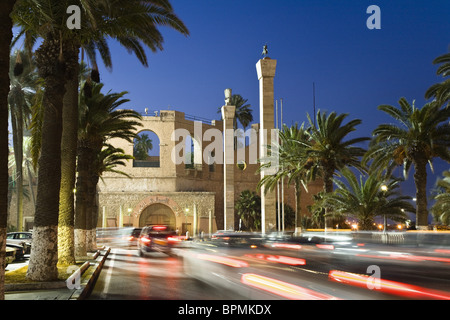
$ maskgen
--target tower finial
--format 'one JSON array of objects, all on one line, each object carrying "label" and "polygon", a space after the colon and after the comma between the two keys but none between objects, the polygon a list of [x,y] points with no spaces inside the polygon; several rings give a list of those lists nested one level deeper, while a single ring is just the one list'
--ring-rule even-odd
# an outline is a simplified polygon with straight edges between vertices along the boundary
[{"label": "tower finial", "polygon": [[266,43],[263,47],[263,49],[262,54],[264,58],[266,58],[268,54],[268,47]]}]

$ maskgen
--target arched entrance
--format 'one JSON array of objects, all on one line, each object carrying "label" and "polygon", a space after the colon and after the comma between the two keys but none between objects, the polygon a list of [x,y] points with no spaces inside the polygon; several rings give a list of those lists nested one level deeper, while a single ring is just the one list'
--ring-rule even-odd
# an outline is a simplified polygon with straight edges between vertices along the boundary
[{"label": "arched entrance", "polygon": [[174,213],[170,207],[164,204],[160,203],[151,204],[144,209],[140,215],[139,220],[139,227],[143,227],[149,225],[155,225],[160,224],[169,225],[171,228],[176,229],[176,218]]}]

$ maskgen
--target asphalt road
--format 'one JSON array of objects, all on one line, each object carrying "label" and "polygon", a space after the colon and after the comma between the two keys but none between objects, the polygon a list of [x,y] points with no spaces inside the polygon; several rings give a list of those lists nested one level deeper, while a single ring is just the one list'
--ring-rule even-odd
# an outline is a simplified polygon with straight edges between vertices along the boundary
[{"label": "asphalt road", "polygon": [[102,271],[88,300],[198,300],[221,299],[229,300],[243,298],[222,290],[217,291],[216,288],[212,287],[201,281],[188,275],[184,271],[183,260],[173,256],[168,256],[162,253],[151,253],[144,257],[138,257],[136,249],[124,249],[116,248],[111,250]]},{"label": "asphalt road", "polygon": [[160,253],[152,253],[145,257],[139,257],[134,249],[113,248],[89,299],[94,300],[284,300],[384,300],[409,299],[450,299],[450,251],[445,248],[413,248],[364,244],[351,244],[342,246],[334,244],[289,244],[285,245],[278,243],[252,246],[247,244],[237,246],[221,243],[201,242],[174,251],[175,255],[170,256]]}]

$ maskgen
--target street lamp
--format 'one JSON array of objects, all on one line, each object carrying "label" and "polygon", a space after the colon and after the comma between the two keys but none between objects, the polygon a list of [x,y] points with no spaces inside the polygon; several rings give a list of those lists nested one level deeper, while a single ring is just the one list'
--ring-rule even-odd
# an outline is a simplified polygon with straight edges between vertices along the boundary
[{"label": "street lamp", "polygon": [[187,218],[189,210],[189,209],[186,205],[185,212],[185,224],[186,236],[186,240],[188,240],[189,236],[188,230],[187,227],[188,223],[187,225]]},{"label": "street lamp", "polygon": [[[385,194],[388,190],[388,189],[387,185],[383,184],[380,187],[380,188],[383,193],[384,196]],[[383,232],[386,232],[387,228],[387,221],[386,214],[384,214],[384,225]]]}]

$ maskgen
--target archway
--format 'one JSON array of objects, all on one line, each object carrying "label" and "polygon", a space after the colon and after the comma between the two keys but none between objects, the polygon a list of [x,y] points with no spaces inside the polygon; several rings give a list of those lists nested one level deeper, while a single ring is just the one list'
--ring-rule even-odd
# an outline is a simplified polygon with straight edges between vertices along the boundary
[{"label": "archway", "polygon": [[176,218],[174,213],[170,207],[166,205],[160,203],[156,203],[148,206],[143,210],[139,218],[139,227],[143,227],[149,225],[167,225],[171,228],[175,230],[176,228]]}]

